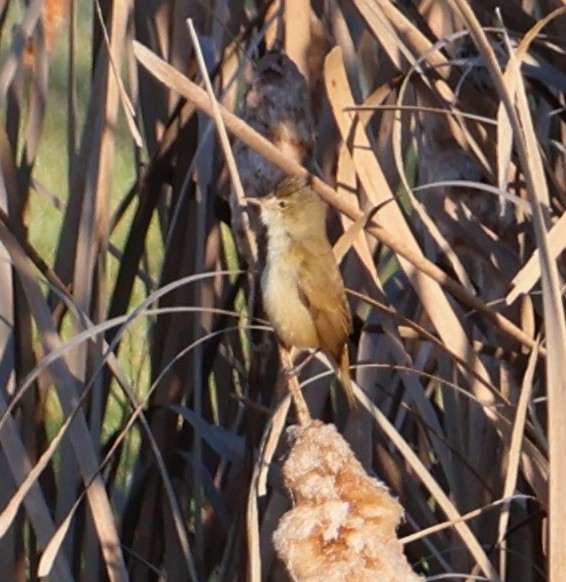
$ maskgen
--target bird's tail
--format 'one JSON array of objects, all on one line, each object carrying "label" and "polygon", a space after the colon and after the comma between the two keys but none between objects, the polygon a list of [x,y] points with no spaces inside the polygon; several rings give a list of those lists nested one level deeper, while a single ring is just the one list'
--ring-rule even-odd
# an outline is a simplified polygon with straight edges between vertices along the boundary
[{"label": "bird's tail", "polygon": [[349,358],[348,346],[345,344],[339,359],[337,367],[338,376],[342,384],[351,410],[356,410],[359,405],[355,396],[351,378],[349,368],[350,363]]}]

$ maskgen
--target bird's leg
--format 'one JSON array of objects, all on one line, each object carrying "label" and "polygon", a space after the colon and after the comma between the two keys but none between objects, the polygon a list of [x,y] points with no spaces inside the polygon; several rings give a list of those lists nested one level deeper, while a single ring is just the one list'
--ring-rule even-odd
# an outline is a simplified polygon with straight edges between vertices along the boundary
[{"label": "bird's leg", "polygon": [[285,376],[289,378],[290,377],[297,376],[304,367],[310,362],[314,359],[320,350],[319,347],[312,352],[301,362],[295,366],[289,369],[285,369],[284,372]]},{"label": "bird's leg", "polygon": [[[286,379],[287,386],[290,393],[296,409],[298,424],[302,426],[306,426],[312,421],[307,404],[302,393],[296,376],[287,376],[284,371],[281,377]],[[281,365],[283,370],[285,371],[291,368],[293,363],[292,350],[280,344],[279,349]]]}]

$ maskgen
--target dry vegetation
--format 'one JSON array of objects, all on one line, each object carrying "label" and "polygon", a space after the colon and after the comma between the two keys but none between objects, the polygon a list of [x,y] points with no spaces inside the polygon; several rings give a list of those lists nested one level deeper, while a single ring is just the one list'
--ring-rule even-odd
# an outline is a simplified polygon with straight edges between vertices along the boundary
[{"label": "dry vegetation", "polygon": [[[4,115],[0,138],[0,566],[2,580],[19,582],[49,575],[51,580],[287,580],[283,566],[276,560],[272,535],[290,504],[281,475],[285,427],[297,418],[277,378],[275,344],[260,309],[253,274],[256,256],[237,203],[238,184],[221,131],[237,138],[236,153],[258,151],[285,174],[316,173],[315,188],[333,210],[329,223],[356,318],[350,356],[362,412],[351,415],[330,371],[315,361],[300,373],[311,416],[338,426],[364,468],[385,483],[404,508],[405,520],[398,532],[413,570],[429,580],[502,580],[521,582],[564,579],[566,500],[566,337],[562,291],[566,160],[564,11],[559,0],[314,0],[258,1],[214,0],[97,0],[87,34],[77,35],[75,5],[64,0],[0,0],[0,25],[5,52],[0,67],[0,92]],[[266,49],[284,48],[306,79],[308,102],[294,108],[304,156],[292,156],[267,130],[265,140],[239,118],[262,130],[244,110],[245,92]],[[52,191],[37,177],[37,161],[46,152],[53,109],[66,110],[66,137],[55,155],[69,167],[67,182]],[[132,182],[115,192],[118,125],[127,126]],[[66,96],[56,104],[51,101],[53,43],[64,53],[68,70]],[[218,106],[213,106],[186,22],[192,17]],[[88,83],[79,85],[76,52],[85,42],[93,51]],[[37,199],[52,207],[53,222],[29,215]],[[249,167],[241,167],[244,189],[262,191]],[[300,96],[300,77],[291,76],[282,93]],[[31,243],[48,230],[45,249]]]}]

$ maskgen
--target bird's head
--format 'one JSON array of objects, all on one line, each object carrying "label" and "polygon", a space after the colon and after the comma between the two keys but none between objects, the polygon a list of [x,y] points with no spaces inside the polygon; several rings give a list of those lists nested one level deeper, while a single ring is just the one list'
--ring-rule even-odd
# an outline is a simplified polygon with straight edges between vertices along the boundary
[{"label": "bird's head", "polygon": [[285,178],[278,185],[272,193],[257,201],[261,209],[261,218],[267,229],[268,235],[275,236],[282,234],[293,237],[325,235],[326,231],[325,227],[326,207],[318,195],[312,188],[305,179],[291,178]]}]

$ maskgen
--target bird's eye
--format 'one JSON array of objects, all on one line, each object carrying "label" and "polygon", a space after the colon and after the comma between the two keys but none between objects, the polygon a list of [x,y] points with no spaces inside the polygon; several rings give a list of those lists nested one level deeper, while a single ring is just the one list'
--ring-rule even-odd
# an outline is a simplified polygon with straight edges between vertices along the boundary
[{"label": "bird's eye", "polygon": [[287,201],[283,200],[280,200],[278,203],[279,208],[284,209],[288,206]]}]

